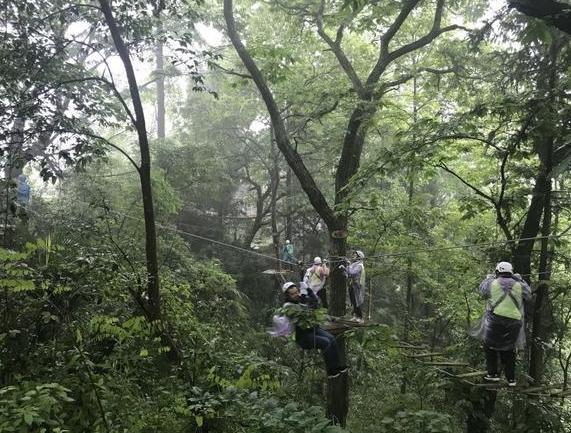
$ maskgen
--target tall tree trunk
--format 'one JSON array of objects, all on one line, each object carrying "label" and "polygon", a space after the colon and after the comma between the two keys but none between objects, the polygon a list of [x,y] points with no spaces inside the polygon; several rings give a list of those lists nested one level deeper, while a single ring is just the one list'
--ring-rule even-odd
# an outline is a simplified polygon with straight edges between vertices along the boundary
[{"label": "tall tree trunk", "polygon": [[292,171],[290,167],[287,167],[286,174],[286,189],[287,193],[286,198],[286,205],[285,228],[285,238],[293,242],[293,193],[293,186]]},{"label": "tall tree trunk", "polygon": [[551,199],[552,183],[551,174],[553,167],[554,135],[554,130],[557,126],[552,121],[556,118],[555,107],[558,80],[557,75],[557,59],[560,48],[558,39],[554,39],[550,46],[549,54],[547,58],[549,74],[545,82],[538,83],[538,87],[543,88],[549,96],[545,102],[546,106],[543,114],[542,129],[548,135],[540,138],[541,142],[537,149],[542,165],[542,170],[545,174],[545,183],[543,193],[543,223],[541,231],[543,238],[541,242],[541,249],[538,279],[540,283],[537,288],[533,314],[532,337],[531,341],[529,374],[536,383],[542,381],[544,365],[544,342],[548,340],[548,336],[550,325],[550,304],[548,295],[550,275],[550,263],[549,250],[551,230],[552,210]]},{"label": "tall tree trunk", "polygon": [[8,150],[7,160],[4,169],[5,177],[4,192],[4,201],[3,230],[2,237],[3,235],[2,246],[5,248],[12,248],[14,239],[14,231],[11,225],[11,216],[14,216],[13,212],[13,208],[17,195],[17,178],[22,172],[22,167],[24,163],[23,158],[24,132],[25,119],[19,115],[14,121],[11,130],[10,144]]},{"label": "tall tree trunk", "polygon": [[542,381],[544,366],[544,345],[548,338],[548,333],[550,326],[550,313],[551,311],[548,293],[549,289],[550,273],[551,262],[549,245],[551,244],[549,237],[551,233],[551,220],[552,216],[551,201],[551,182],[549,182],[545,194],[545,199],[543,221],[541,233],[542,237],[541,244],[540,260],[538,272],[538,279],[539,283],[536,292],[535,302],[533,312],[533,322],[531,342],[529,373],[536,383]]},{"label": "tall tree trunk", "polygon": [[274,139],[273,128],[270,128],[270,145],[272,161],[271,180],[271,221],[272,239],[274,251],[274,254],[277,260],[277,270],[281,272],[280,251],[279,244],[280,246],[279,231],[277,221],[277,197],[280,178],[279,162],[277,150],[274,144],[275,143]]},{"label": "tall tree trunk", "polygon": [[[335,258],[340,257],[345,257],[347,249],[347,241],[346,237],[347,229],[347,221],[338,225],[336,230],[330,229],[331,236],[330,240],[332,261],[332,271],[330,275],[332,293],[329,304],[329,313],[334,316],[344,316],[346,309],[346,278],[338,267]],[[328,380],[327,393],[327,416],[332,419],[337,423],[344,427],[349,408],[349,402],[348,393],[349,389],[348,374],[342,374],[336,378]],[[341,365],[346,365],[346,343],[343,333],[337,337],[337,342]]]},{"label": "tall tree trunk", "polygon": [[[156,68],[155,72],[156,76],[157,108],[156,106],[157,114],[157,138],[162,141],[165,139],[166,135],[165,118],[166,118],[165,97],[165,85],[164,62],[163,43],[160,39],[156,45],[155,51],[156,59]],[[162,30],[162,25],[159,25],[160,29]]]},{"label": "tall tree trunk", "polygon": [[100,5],[118,53],[122,61],[126,73],[135,115],[135,127],[137,132],[141,159],[139,173],[143,203],[145,227],[145,241],[147,276],[147,287],[148,301],[147,310],[150,320],[159,320],[161,316],[160,289],[158,267],[156,233],[151,178],[151,163],[148,139],[143,108],[134,71],[128,49],[122,38],[120,30],[114,17],[108,0],[99,0]]}]

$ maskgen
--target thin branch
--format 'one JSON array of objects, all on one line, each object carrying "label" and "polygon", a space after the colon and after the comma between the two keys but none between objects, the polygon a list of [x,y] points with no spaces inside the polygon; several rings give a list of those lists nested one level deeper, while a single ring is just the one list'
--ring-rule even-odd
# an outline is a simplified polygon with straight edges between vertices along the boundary
[{"label": "thin branch", "polygon": [[102,83],[106,85],[110,88],[125,110],[134,126],[138,124],[135,118],[122,95],[118,90],[113,82],[106,79],[104,77],[90,76],[91,77],[86,77],[74,79],[63,81],[58,83],[58,87],[60,85],[70,84],[76,82],[93,81],[97,81]]},{"label": "thin branch", "polygon": [[492,197],[476,187],[468,182],[459,175],[454,171],[447,166],[442,160],[437,165],[437,166],[455,177],[462,183],[466,186],[473,190],[476,194],[482,197],[488,201],[496,207],[497,204],[493,197]]},{"label": "thin branch", "polygon": [[316,14],[316,21],[318,33],[331,49],[337,58],[341,66],[352,83],[354,89],[362,99],[366,98],[365,90],[361,81],[348,58],[342,49],[340,44],[342,37],[344,27],[343,25],[338,29],[335,41],[325,32],[323,21],[323,16],[325,1],[321,0],[320,6]]},{"label": "thin branch", "polygon": [[128,160],[134,167],[140,175],[140,169],[137,163],[122,149],[118,146],[111,142],[107,139],[97,134],[86,131],[75,131],[57,128],[55,128],[52,132],[74,134],[81,135],[92,138],[98,140],[102,142],[106,145],[115,149],[125,156]]},{"label": "thin branch", "polygon": [[234,71],[226,68],[214,62],[210,62],[209,64],[222,71],[226,73],[227,74],[237,76],[241,78],[248,79],[252,80],[252,76],[248,74],[245,74]]}]

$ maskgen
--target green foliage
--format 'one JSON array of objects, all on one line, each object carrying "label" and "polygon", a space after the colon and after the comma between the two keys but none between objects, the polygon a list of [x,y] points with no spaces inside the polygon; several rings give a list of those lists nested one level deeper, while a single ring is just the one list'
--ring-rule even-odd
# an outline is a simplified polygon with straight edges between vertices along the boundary
[{"label": "green foliage", "polygon": [[0,433],[23,433],[27,432],[50,433],[62,433],[71,432],[66,427],[66,414],[70,403],[75,401],[70,396],[71,390],[57,383],[36,384],[30,383],[22,383],[17,386],[8,386],[0,389]]},{"label": "green foliage", "polygon": [[420,410],[418,411],[402,411],[398,412],[392,417],[386,417],[380,420],[379,425],[379,432],[386,433],[396,433],[400,432],[413,433],[450,433],[455,432],[452,421],[450,416],[445,414],[428,410]]},{"label": "green foliage", "polygon": [[289,304],[276,310],[276,315],[283,315],[287,317],[295,324],[303,329],[309,329],[324,323],[327,317],[327,310],[322,308],[315,309],[309,308],[302,304]]}]

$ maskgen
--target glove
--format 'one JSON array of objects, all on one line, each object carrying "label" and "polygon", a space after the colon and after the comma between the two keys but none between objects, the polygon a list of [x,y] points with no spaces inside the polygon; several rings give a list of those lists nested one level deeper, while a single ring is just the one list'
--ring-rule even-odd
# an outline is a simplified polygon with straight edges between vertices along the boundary
[{"label": "glove", "polygon": [[337,267],[341,270],[345,270],[347,268],[342,264]]}]

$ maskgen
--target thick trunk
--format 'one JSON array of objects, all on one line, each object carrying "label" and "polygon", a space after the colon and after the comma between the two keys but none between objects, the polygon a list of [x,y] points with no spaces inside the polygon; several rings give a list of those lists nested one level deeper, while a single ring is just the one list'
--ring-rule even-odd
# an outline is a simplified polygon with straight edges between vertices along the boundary
[{"label": "thick trunk", "polygon": [[517,244],[513,254],[512,262],[514,266],[515,271],[523,275],[526,281],[530,282],[531,266],[531,255],[535,241],[529,238],[535,238],[539,233],[541,222],[541,217],[543,212],[545,192],[547,192],[549,181],[545,170],[543,166],[535,179],[535,185],[533,189],[531,201],[523,228],[520,234],[520,238],[525,240],[520,240]]},{"label": "thick trunk", "polygon": [[551,261],[549,248],[550,242],[548,237],[551,233],[551,183],[549,183],[545,195],[545,203],[542,229],[541,234],[542,235],[540,261],[538,273],[538,279],[540,282],[537,288],[533,313],[533,322],[531,344],[529,374],[536,383],[542,381],[544,366],[544,342],[548,340],[550,325],[551,308],[548,294],[549,286]]},{"label": "thick trunk", "polygon": [[[332,261],[331,260],[330,290],[329,314],[339,317],[345,315],[346,303],[346,278],[338,268],[337,258],[346,256],[347,248],[347,240],[346,238],[347,228],[346,222],[333,228],[329,227],[331,235],[330,241]],[[335,421],[335,423],[345,426],[349,407],[349,396],[348,391],[349,387],[347,374],[343,374],[338,377],[328,381],[327,394],[327,416]],[[341,363],[342,365],[346,365],[346,343],[342,334],[337,339]]]},{"label": "thick trunk", "polygon": [[537,288],[533,313],[533,322],[530,355],[529,375],[533,378],[536,383],[541,381],[543,376],[545,352],[544,343],[549,340],[551,316],[551,308],[549,297],[549,286],[551,261],[550,254],[550,245],[554,245],[550,242],[552,215],[552,182],[551,175],[553,168],[553,158],[555,139],[553,134],[557,127],[553,121],[557,115],[555,107],[558,80],[557,75],[557,60],[560,47],[558,40],[551,43],[547,59],[549,70],[549,74],[546,79],[539,82],[538,86],[543,88],[549,96],[546,102],[544,117],[541,125],[547,136],[540,136],[536,149],[540,158],[545,179],[545,183],[543,191],[543,222],[541,231],[542,237],[538,276],[540,283]]},{"label": "thick trunk", "polygon": [[560,30],[570,35],[571,35],[571,6],[565,3],[552,0],[508,0],[508,5],[510,8],[514,8],[525,15],[541,19],[554,26]]},{"label": "thick trunk", "polygon": [[291,168],[288,167],[286,173],[286,189],[287,193],[286,198],[286,205],[285,228],[285,238],[293,242],[293,206],[293,184],[292,173]]},{"label": "thick trunk", "polygon": [[280,178],[278,155],[274,145],[273,128],[270,128],[272,132],[270,137],[271,143],[272,169],[271,172],[271,221],[272,237],[274,252],[274,254],[277,260],[277,267],[278,271],[281,270],[279,243],[279,233],[277,221],[277,197]]},{"label": "thick trunk", "polygon": [[490,431],[490,421],[495,411],[495,405],[497,397],[497,392],[495,391],[472,389],[472,387],[466,387],[464,391],[471,404],[470,411],[468,412],[466,422],[466,433],[486,433]]}]

